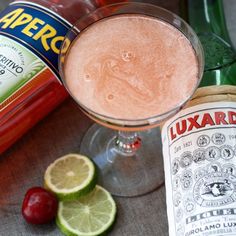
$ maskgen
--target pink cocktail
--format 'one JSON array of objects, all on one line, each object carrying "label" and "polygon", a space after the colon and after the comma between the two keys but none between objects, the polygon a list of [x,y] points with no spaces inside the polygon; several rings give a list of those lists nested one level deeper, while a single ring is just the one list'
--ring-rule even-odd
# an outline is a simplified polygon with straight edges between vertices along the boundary
[{"label": "pink cocktail", "polygon": [[178,106],[188,99],[193,92],[199,80],[198,73],[198,61],[193,48],[189,41],[180,31],[169,24],[156,18],[140,15],[129,15],[115,16],[101,20],[89,27],[79,35],[71,47],[66,59],[65,68],[65,81],[70,92],[77,101],[92,111],[103,116],[126,120],[146,119],[160,115],[170,111]]},{"label": "pink cocktail", "polygon": [[[87,17],[87,26],[83,20],[78,22],[74,29],[83,30],[72,40],[69,36],[62,50],[62,59],[61,70],[65,85],[72,96],[87,115],[102,126],[95,125],[87,133],[81,146],[81,152],[93,158],[100,168],[103,183],[114,195],[131,196],[141,194],[153,190],[159,183],[163,172],[156,170],[162,166],[161,157],[154,156],[160,153],[158,128],[154,128],[181,109],[181,108],[190,98],[199,84],[202,72],[203,62],[201,46],[195,34],[183,20],[169,12],[149,4],[125,3],[113,5],[100,9]],[[68,40],[73,42],[68,48]],[[122,130],[116,134],[115,129]],[[133,131],[143,131],[138,134]],[[104,126],[114,129],[106,129]]]}]

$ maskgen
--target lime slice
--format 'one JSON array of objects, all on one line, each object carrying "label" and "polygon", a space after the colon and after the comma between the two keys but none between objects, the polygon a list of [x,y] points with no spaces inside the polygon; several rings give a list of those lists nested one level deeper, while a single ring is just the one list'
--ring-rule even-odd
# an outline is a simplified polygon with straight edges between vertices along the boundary
[{"label": "lime slice", "polygon": [[115,220],[116,210],[116,205],[110,193],[103,188],[97,185],[93,191],[87,195],[73,201],[64,201],[59,203],[58,213],[56,221],[58,226],[63,233],[67,235],[74,236],[95,236],[105,234],[112,226]]},{"label": "lime slice", "polygon": [[92,161],[88,158],[84,156],[76,154],[69,154],[58,159],[50,165],[47,169],[45,173],[44,179],[45,183],[45,187],[56,194],[59,200],[73,200],[88,193],[93,190],[96,185],[96,172],[95,167]]}]

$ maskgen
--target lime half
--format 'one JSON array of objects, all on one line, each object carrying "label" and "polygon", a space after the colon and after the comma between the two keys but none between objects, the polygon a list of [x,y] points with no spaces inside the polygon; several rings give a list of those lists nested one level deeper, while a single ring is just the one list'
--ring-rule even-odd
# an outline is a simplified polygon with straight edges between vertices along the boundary
[{"label": "lime half", "polygon": [[58,226],[63,233],[67,235],[74,236],[93,236],[102,235],[106,233],[112,226],[115,220],[116,210],[116,205],[110,193],[103,188],[97,185],[93,191],[87,195],[82,197],[77,200],[71,201],[63,201],[59,203],[58,213],[56,222]]},{"label": "lime half", "polygon": [[73,200],[88,193],[93,190],[96,185],[96,170],[94,165],[92,161],[87,157],[81,155],[75,154],[69,154],[58,159],[50,165],[47,169],[45,173],[44,179],[45,183],[45,187],[56,194],[59,200]]}]

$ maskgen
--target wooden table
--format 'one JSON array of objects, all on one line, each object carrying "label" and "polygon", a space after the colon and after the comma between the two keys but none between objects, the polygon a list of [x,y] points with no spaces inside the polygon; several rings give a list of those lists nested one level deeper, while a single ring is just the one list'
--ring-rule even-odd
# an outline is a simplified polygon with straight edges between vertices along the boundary
[{"label": "wooden table", "polygon": [[[43,176],[46,168],[52,161],[65,154],[72,152],[78,152],[80,142],[83,136],[92,123],[89,119],[82,114],[76,104],[70,99],[69,99],[37,125],[12,147],[0,157],[0,232],[0,236],[36,236],[47,235],[49,236],[62,235],[54,223],[48,225],[38,226],[33,226],[25,223],[21,215],[21,204],[25,193],[27,189],[33,186],[42,186],[43,182]],[[168,230],[166,211],[165,189],[163,185],[159,189],[145,196],[133,198],[121,198],[115,197],[118,208],[118,214],[117,221],[112,232],[108,235],[117,236],[168,236]],[[153,2],[172,11],[178,13],[178,0],[166,1],[151,0],[146,2]],[[5,2],[1,0],[1,5]]]}]

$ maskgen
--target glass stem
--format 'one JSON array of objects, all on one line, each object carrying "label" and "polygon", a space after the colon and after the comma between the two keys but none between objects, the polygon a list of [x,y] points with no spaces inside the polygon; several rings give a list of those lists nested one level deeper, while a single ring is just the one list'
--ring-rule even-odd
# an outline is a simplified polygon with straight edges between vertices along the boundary
[{"label": "glass stem", "polygon": [[133,155],[139,149],[141,145],[141,139],[136,132],[131,132],[119,131],[115,140],[115,147],[117,151],[123,154],[129,155]]}]

